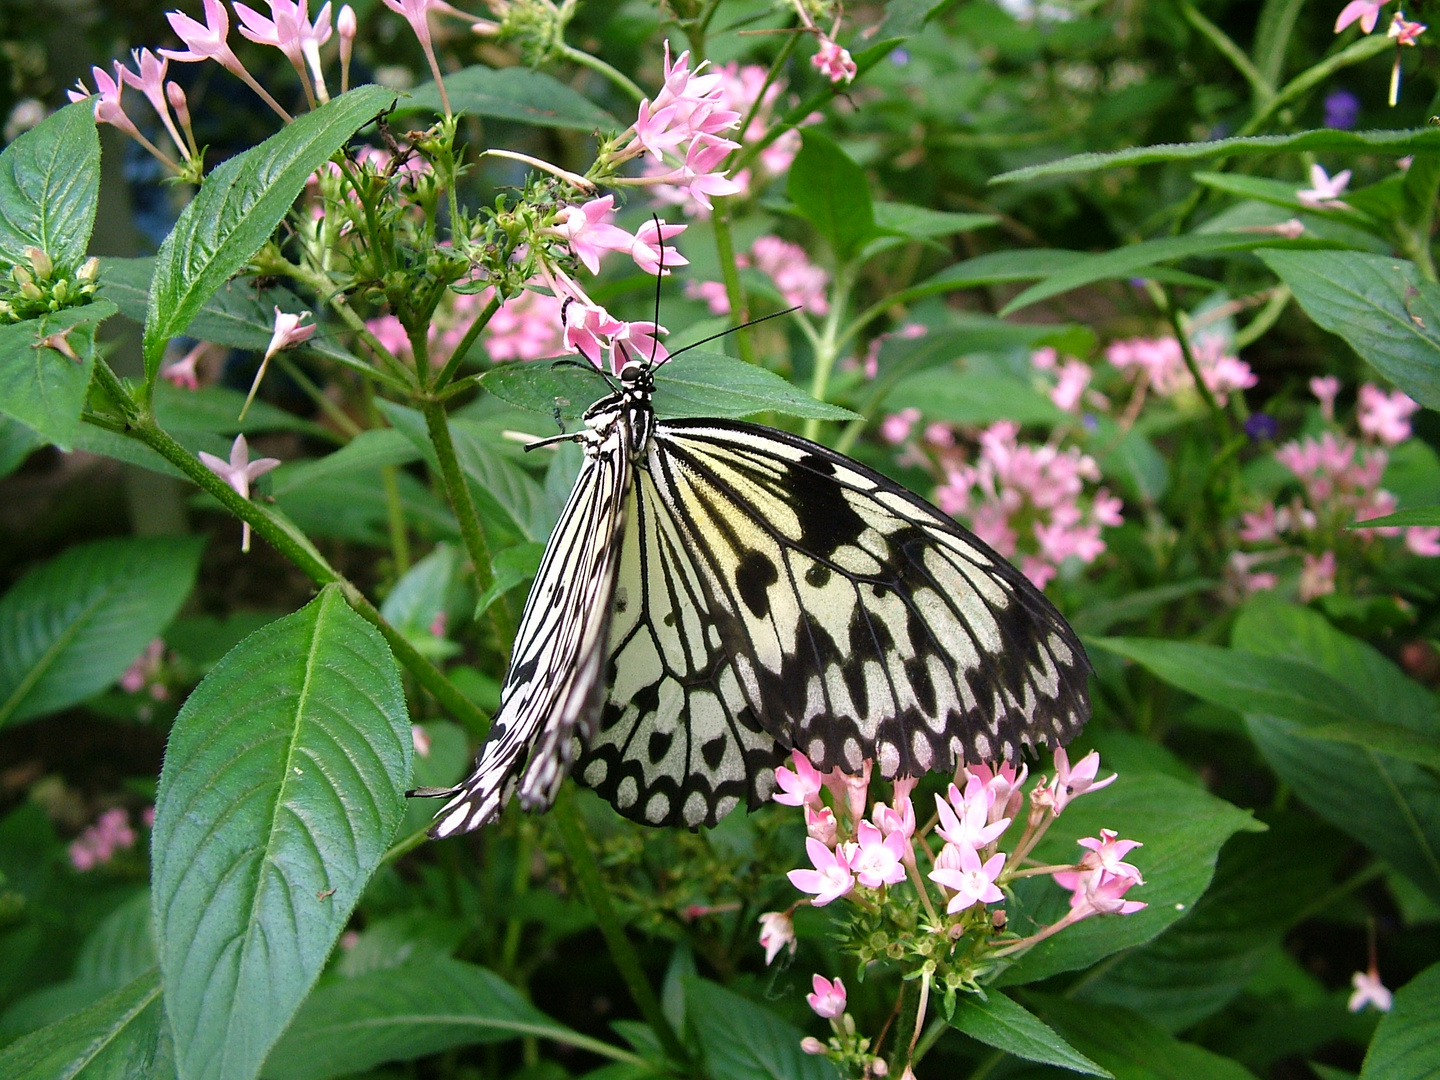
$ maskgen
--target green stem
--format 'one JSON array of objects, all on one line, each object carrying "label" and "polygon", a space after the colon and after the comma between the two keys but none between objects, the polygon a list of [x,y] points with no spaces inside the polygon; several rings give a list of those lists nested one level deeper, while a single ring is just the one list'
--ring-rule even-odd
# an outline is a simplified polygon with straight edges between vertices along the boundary
[{"label": "green stem", "polygon": [[1185,365],[1191,376],[1201,397],[1215,422],[1222,437],[1228,434],[1228,425],[1225,414],[1208,386],[1204,381],[1192,349],[1188,334],[1182,325],[1178,308],[1168,290],[1162,290],[1163,294],[1165,314],[1174,332],[1182,353]]},{"label": "green stem", "polygon": [[387,465],[380,469],[386,499],[388,531],[396,578],[400,577],[411,566],[411,555],[403,501],[399,486],[397,466]]},{"label": "green stem", "polygon": [[1339,52],[1321,61],[1294,78],[1277,92],[1273,98],[1264,104],[1235,135],[1239,137],[1253,134],[1266,124],[1277,112],[1296,99],[1326,80],[1338,70],[1364,61],[1390,48],[1389,39],[1379,35],[1369,35],[1358,40]]},{"label": "green stem", "polygon": [[912,1067],[920,1062],[948,1028],[948,1024],[942,1019],[937,1017],[926,1028],[916,1047],[911,1063]]},{"label": "green stem", "polygon": [[801,37],[800,33],[793,33],[788,36],[767,73],[766,78],[748,112],[737,129],[739,133],[737,139],[742,140],[758,112],[763,106],[766,92],[777,77],[797,45]]},{"label": "green stem", "polygon": [[1270,298],[1258,314],[1235,335],[1234,347],[1237,352],[1251,344],[1265,334],[1277,321],[1292,297],[1289,287],[1282,283],[1274,289]]},{"label": "green stem", "polygon": [[601,59],[561,42],[558,50],[560,55],[581,66],[586,67],[602,75],[638,103],[646,96],[643,90],[625,75]]},{"label": "green stem", "polygon": [[917,1023],[917,1010],[921,993],[920,978],[914,978],[902,981],[900,998],[894,1024],[894,1048],[890,1056],[889,1066],[891,1075],[899,1077],[910,1063],[909,1057]]},{"label": "green stem", "polygon": [[[488,716],[455,688],[431,662],[419,653],[399,631],[389,624],[359,588],[339,574],[292,524],[270,513],[267,508],[243,498],[152,420],[143,419],[128,424],[125,434],[149,447],[178,469],[271,544],[319,586],[337,583],[350,606],[382,633],[397,659],[449,714],[470,728],[483,730],[488,724]],[[131,408],[135,406],[116,379],[114,384]]]},{"label": "green stem", "polygon": [[1250,59],[1228,35],[1192,6],[1189,0],[1181,0],[1180,9],[1184,18],[1220,51],[1250,84],[1256,104],[1263,109],[1275,95],[1275,90],[1255,66]]},{"label": "green stem", "polygon": [[482,311],[472,323],[435,380],[434,390],[438,392],[447,386],[466,358],[471,348],[481,332],[499,309],[503,302],[497,289]]},{"label": "green stem", "polygon": [[574,801],[573,793],[568,784],[562,791],[550,813],[558,828],[584,899],[596,918],[613,960],[642,1015],[653,1030],[669,1057],[678,1063],[687,1063],[689,1056],[666,1018],[638,957],[611,903],[610,894],[603,881],[590,838],[587,834]]},{"label": "green stem", "polygon": [[[730,198],[718,199],[712,218],[713,233],[723,280],[730,308],[732,324],[739,326],[746,318],[746,302],[737,267],[729,216]],[[739,329],[734,335],[740,358],[748,363],[755,363],[754,347],[747,329]]]},{"label": "green stem", "polygon": [[[840,321],[848,302],[849,294],[855,280],[855,267],[851,264],[844,264],[836,269],[829,310],[815,352],[815,364],[810,395],[819,401],[824,401],[830,375],[842,347],[840,339]],[[820,420],[812,418],[805,423],[804,436],[813,440],[818,437]]]}]

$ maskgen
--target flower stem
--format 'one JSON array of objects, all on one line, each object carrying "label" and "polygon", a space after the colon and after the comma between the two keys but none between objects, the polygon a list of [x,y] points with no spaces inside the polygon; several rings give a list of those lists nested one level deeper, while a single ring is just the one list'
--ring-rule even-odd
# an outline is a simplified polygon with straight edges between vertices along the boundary
[{"label": "flower stem", "polygon": [[502,304],[498,288],[493,294],[490,301],[469,327],[434,382],[433,389],[437,393],[446,387],[460,367],[481,331],[491,320]]},{"label": "flower stem", "polygon": [[[826,318],[816,350],[814,374],[812,379],[811,396],[820,401],[824,401],[832,368],[842,347],[839,336],[841,317],[847,304],[855,276],[855,267],[848,263],[837,267],[829,312]],[[820,420],[812,418],[805,423],[804,437],[814,440],[818,437]]]},{"label": "flower stem", "polygon": [[[729,218],[730,199],[726,198],[715,199],[717,204],[712,219],[713,231],[717,253],[731,313],[732,323],[738,326],[745,320],[746,304],[742,285],[739,278]],[[747,329],[741,328],[734,335],[740,358],[748,363],[755,363],[754,348]]]},{"label": "flower stem", "polygon": [[679,1064],[687,1062],[689,1056],[665,1016],[653,989],[644,972],[639,959],[610,901],[610,895],[603,881],[591,842],[575,804],[572,790],[566,785],[549,814],[556,823],[584,899],[595,916],[615,964],[642,1015],[653,1030],[668,1055]]},{"label": "flower stem", "polygon": [[636,102],[640,101],[646,96],[639,86],[622,73],[598,57],[574,48],[561,41],[558,51],[562,56],[579,65],[590,69],[602,75]]}]

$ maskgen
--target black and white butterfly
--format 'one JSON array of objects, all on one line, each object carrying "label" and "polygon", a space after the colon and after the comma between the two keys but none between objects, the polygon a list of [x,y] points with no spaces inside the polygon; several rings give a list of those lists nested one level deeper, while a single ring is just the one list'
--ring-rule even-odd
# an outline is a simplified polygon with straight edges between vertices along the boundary
[{"label": "black and white butterfly", "polygon": [[1088,719],[1087,660],[1076,636],[1051,603],[1009,562],[932,505],[861,463],[795,435],[746,422],[712,419],[659,420],[653,412],[654,362],[636,358],[623,366],[616,389],[584,413],[582,470],[551,537],[521,619],[497,714],[470,777],[455,788],[423,794],[450,796],[429,832],[439,839],[493,823],[514,793],[528,811],[549,807],[570,772],[630,818],[651,825],[713,825],[742,802],[755,809],[773,793],[775,768],[796,748],[819,769],[859,774],[868,759],[886,779],[1018,757],[1024,747],[1065,744]]}]

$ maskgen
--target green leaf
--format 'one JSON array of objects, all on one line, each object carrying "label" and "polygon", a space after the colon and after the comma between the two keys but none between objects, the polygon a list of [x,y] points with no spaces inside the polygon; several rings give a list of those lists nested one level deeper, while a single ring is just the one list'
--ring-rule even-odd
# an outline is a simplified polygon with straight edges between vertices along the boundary
[{"label": "green leaf", "polygon": [[188,699],[171,731],[160,781],[152,843],[152,891],[166,1001],[181,1080],[251,1080],[309,991],[404,813],[402,792],[410,779],[412,739],[397,667],[380,634],[347,606],[332,585],[301,611],[272,623],[244,640],[214,668]]},{"label": "green leaf", "polygon": [[[657,414],[663,418],[719,417],[739,418],[769,411],[797,417],[836,420],[857,419],[858,415],[850,410],[817,401],[773,372],[718,353],[693,350],[664,363],[656,371],[657,390],[653,401]],[[591,404],[610,391],[598,372],[570,366],[557,367],[543,361],[532,364],[506,364],[482,375],[480,384],[497,397],[517,407],[550,416],[558,409],[562,421],[578,421]]]},{"label": "green leaf", "polygon": [[[70,448],[85,401],[95,361],[95,336],[99,323],[116,312],[109,301],[99,300],[83,306],[66,309],[31,320],[0,327],[0,411],[18,420],[64,449]],[[54,334],[62,334],[80,359],[78,363],[54,349],[38,344]]]},{"label": "green leaf", "polygon": [[459,1046],[492,1043],[530,1036],[593,1050],[604,1046],[562,1025],[530,1005],[515,988],[486,968],[446,958],[432,959],[326,983],[307,1001],[267,1062],[262,1075],[268,1080],[321,1080],[358,1073],[386,1061],[406,1060]]},{"label": "green leaf", "polygon": [[[998,978],[997,985],[1014,985],[1044,978],[1059,972],[1086,967],[1110,954],[1147,943],[1190,911],[1209,885],[1221,847],[1234,832],[1263,829],[1248,813],[1190,784],[1162,774],[1127,771],[1113,785],[1073,802],[1051,828],[1035,852],[1043,864],[1070,864],[1082,853],[1075,843],[1079,837],[1098,836],[1100,828],[1109,828],[1145,844],[1129,859],[1142,871],[1147,884],[1133,888],[1126,897],[1148,903],[1148,908],[1130,915],[1090,918],[1034,946]],[[1015,884],[1016,904],[1010,907],[1011,926],[1023,935],[1059,919],[1068,909],[1068,894],[1047,877],[1026,879]]]},{"label": "green leaf", "polygon": [[1440,1074],[1440,964],[1432,964],[1395,993],[1392,1009],[1379,1023],[1361,1069],[1360,1080],[1425,1080]]},{"label": "green leaf", "polygon": [[1239,712],[1266,715],[1292,723],[1302,735],[1361,746],[1440,769],[1440,722],[1431,733],[1388,722],[1376,712],[1362,692],[1316,671],[1312,664],[1191,642],[1114,638],[1096,640],[1091,643],[1134,660],[1165,681],[1211,703]]},{"label": "green leaf", "polygon": [[1266,248],[1298,247],[1313,248],[1334,248],[1331,242],[1306,240],[1287,241],[1274,236],[1196,233],[1183,236],[1158,238],[1083,257],[1027,289],[1008,303],[1000,312],[1002,317],[1043,300],[1098,281],[1129,278],[1154,265],[1198,257],[1215,257]]},{"label": "green leaf", "polygon": [[0,1075],[12,1080],[169,1080],[175,1076],[170,1044],[165,1028],[158,975],[153,969],[126,986],[111,993],[77,1013],[19,1039],[0,1052]]},{"label": "green leaf", "polygon": [[20,467],[34,450],[46,444],[47,440],[33,429],[0,413],[0,478],[7,476]]},{"label": "green leaf", "polygon": [[1172,601],[1217,588],[1220,584],[1217,580],[1201,578],[1137,591],[1114,600],[1098,602],[1082,609],[1070,618],[1071,625],[1082,635],[1101,635],[1119,623],[1146,618],[1155,610]]},{"label": "green leaf", "polygon": [[1424,526],[1440,526],[1440,506],[1410,507],[1382,517],[1352,523],[1347,527],[1352,529],[1359,528]]},{"label": "green leaf", "polygon": [[[1305,728],[1256,710],[1245,713],[1246,725],[1267,763],[1307,806],[1325,820],[1374,850],[1434,899],[1440,900],[1440,781],[1430,769],[1368,748],[1360,750],[1309,738]],[[1405,676],[1393,663],[1366,644],[1335,629],[1319,613],[1260,596],[1244,606],[1231,634],[1235,647],[1260,655],[1298,661],[1348,687],[1359,688],[1377,716],[1424,736],[1433,736],[1439,725],[1435,695]]]},{"label": "green leaf", "polygon": [[446,601],[460,563],[458,550],[442,543],[410,567],[393,586],[381,607],[381,613],[392,625],[406,633],[427,633],[435,618],[446,609]]},{"label": "green leaf", "polygon": [[[401,432],[391,428],[377,428],[361,432],[343,447],[321,458],[287,463],[272,473],[272,492],[276,495],[299,490],[328,478],[352,472],[371,472],[386,465],[403,465],[417,460],[421,454]],[[252,403],[252,410],[263,402]]]},{"label": "green leaf", "polygon": [[[989,285],[1029,281],[1046,278],[1076,266],[1093,257],[1089,253],[1059,249],[1020,249],[987,253],[954,265],[897,294],[896,300],[910,301],[941,293]],[[1211,285],[1204,279],[1165,267],[1154,267],[1147,270],[1145,277],[1155,280],[1184,284]]]},{"label": "green leaf", "polygon": [[1122,1080],[1255,1080],[1254,1074],[1235,1061],[1194,1044],[1181,1041],[1138,1014],[1125,1009],[1088,1004],[1055,996],[1029,995],[1025,1000],[1072,1045]]},{"label": "green leaf", "polygon": [[495,601],[516,587],[534,578],[537,572],[545,550],[545,544],[537,542],[528,542],[500,551],[492,561],[493,584],[477,600],[474,616],[478,620]]},{"label": "green leaf", "polygon": [[710,981],[693,977],[685,981],[688,1020],[699,1041],[711,1080],[836,1080],[838,1075],[833,1064],[823,1057],[805,1054],[799,1047],[803,1033],[774,1013]]},{"label": "green leaf", "polygon": [[[304,302],[288,289],[272,285],[261,290],[255,277],[241,276],[226,281],[201,307],[186,331],[188,336],[226,347],[264,352],[273,333],[276,305],[285,313],[296,314],[308,310]],[[148,308],[149,289],[156,261],[154,257],[124,258],[101,258],[99,295],[114,302],[123,316],[143,325]],[[353,366],[367,366],[342,345],[336,337],[324,329],[297,348],[297,352],[309,352]]]},{"label": "green leaf", "polygon": [[[1217,191],[1282,207],[1298,214],[1312,214],[1341,221],[1377,232],[1384,232],[1380,224],[1369,215],[1342,209],[1318,209],[1301,203],[1296,195],[1303,185],[1236,173],[1197,172],[1192,176],[1196,182]],[[1358,209],[1362,202],[1356,196],[1375,189],[1371,188],[1354,193],[1346,192],[1346,200]]]},{"label": "green leaf", "polygon": [[913,239],[930,239],[966,232],[996,224],[1001,219],[990,214],[942,212],[925,207],[893,202],[878,202],[873,205],[874,222],[879,229]]},{"label": "green leaf", "polygon": [[0,727],[54,712],[80,702],[113,683],[153,638],[159,636],[188,596],[195,580],[202,544],[194,539],[126,538],[79,545],[25,575],[0,600]]},{"label": "green leaf", "polygon": [[841,407],[818,401],[774,372],[720,353],[692,350],[660,366],[656,372],[655,410],[660,418],[703,417],[740,418],[768,412],[808,419],[845,421],[860,418],[859,414]]},{"label": "green leaf", "polygon": [[209,175],[161,246],[149,294],[143,343],[147,379],[155,380],[167,341],[186,331],[207,300],[248,263],[286,214],[311,174],[347,142],[355,131],[394,102],[394,92],[374,85],[359,87],[299,117],[265,142],[224,162]]},{"label": "green leaf", "polygon": [[1403,259],[1356,252],[1265,251],[1259,257],[1289,287],[1304,310],[1320,327],[1342,337],[1351,347],[1406,393],[1430,408],[1440,408],[1440,287],[1422,278],[1414,264]]},{"label": "green leaf", "polygon": [[909,407],[919,408],[927,418],[969,425],[983,425],[1002,419],[1010,419],[1022,424],[1059,424],[1073,419],[1027,382],[1017,377],[995,373],[958,371],[951,367],[923,371],[901,380],[885,399],[885,408],[891,410]]},{"label": "green leaf", "polygon": [[802,136],[802,146],[791,165],[787,185],[787,195],[799,213],[811,222],[830,246],[838,263],[845,263],[876,231],[875,217],[867,180],[862,169],[833,141],[813,128],[806,128]]},{"label": "green leaf", "polygon": [[332,432],[320,425],[263,401],[253,401],[243,421],[237,418],[246,398],[243,393],[218,385],[206,386],[193,391],[182,389],[163,381],[155,386],[154,407],[159,422],[166,430],[231,435],[246,432],[289,430],[328,440],[334,438]]},{"label": "green leaf", "polygon": [[32,129],[21,134],[0,153],[0,267],[30,264],[23,251],[30,245],[48,254],[58,269],[73,273],[84,259],[96,213],[100,178],[100,144],[93,117],[94,101],[82,101],[59,110]]},{"label": "green leaf", "polygon": [[1040,1019],[1005,995],[994,991],[984,1000],[973,994],[962,994],[949,1024],[980,1042],[1022,1059],[1056,1066],[1087,1075],[1112,1077],[1111,1073],[1079,1053]]},{"label": "green leaf", "polygon": [[[590,131],[619,128],[617,120],[574,89],[550,75],[521,66],[493,69],[484,65],[474,65],[444,76],[445,88],[453,111],[458,114],[486,116],[544,127]],[[398,103],[397,112],[425,109],[437,113],[441,112],[440,98],[434,82],[430,80]]]},{"label": "green leaf", "polygon": [[1378,154],[1398,157],[1440,150],[1440,131],[1427,128],[1357,132],[1323,129],[1289,135],[1240,137],[1192,143],[1166,144],[1134,148],[1108,153],[1085,153],[1042,164],[1005,172],[992,178],[990,184],[1016,183],[1046,177],[1077,174],[1118,167],[1233,156],[1298,152],[1327,152],[1341,154]]}]

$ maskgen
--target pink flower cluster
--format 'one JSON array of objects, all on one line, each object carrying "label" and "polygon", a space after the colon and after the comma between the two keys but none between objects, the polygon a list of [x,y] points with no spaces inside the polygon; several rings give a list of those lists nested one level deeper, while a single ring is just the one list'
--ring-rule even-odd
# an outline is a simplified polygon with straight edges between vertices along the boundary
[{"label": "pink flower cluster", "polygon": [[1051,347],[1044,347],[1031,353],[1031,365],[1039,371],[1055,372],[1056,382],[1049,392],[1050,399],[1058,408],[1071,413],[1078,413],[1093,374],[1090,366],[1082,361],[1072,357],[1066,359],[1063,365],[1059,363],[1058,351]]},{"label": "pink flower cluster", "polygon": [[[1143,389],[1148,388],[1162,397],[1170,397],[1195,387],[1178,340],[1173,337],[1159,338],[1135,338],[1112,342],[1106,349],[1106,358],[1111,365],[1122,371],[1134,372]],[[1224,341],[1216,334],[1197,336],[1190,344],[1202,381],[1220,404],[1226,403],[1229,393],[1250,388],[1258,381],[1248,364],[1226,353]]]},{"label": "pink flower cluster", "polygon": [[176,161],[145,138],[125,111],[122,96],[127,85],[140,91],[147,99],[161,121],[182,160],[198,167],[199,152],[193,134],[188,106],[183,89],[175,81],[166,81],[169,59],[179,57],[163,49],[159,58],[148,49],[132,50],[134,72],[117,60],[113,62],[114,78],[98,66],[92,68],[92,77],[96,87],[95,95],[80,81],[67,95],[72,103],[96,96],[93,115],[96,121],[114,126],[138,142],[149,152],[174,172],[182,171]]},{"label": "pink flower cluster", "polygon": [[[563,348],[560,300],[547,294],[527,290],[502,304],[480,335],[492,361],[530,360],[559,355]],[[446,301],[437,311],[427,334],[430,361],[433,366],[443,366],[491,298],[493,289],[471,294],[448,294]],[[409,339],[398,319],[391,314],[369,319],[366,325],[384,347],[398,357],[410,358],[411,350]]]},{"label": "pink flower cluster", "polygon": [[[830,310],[826,292],[829,282],[829,273],[811,263],[805,250],[798,245],[770,235],[757,237],[747,253],[737,254],[736,265],[756,268],[769,277],[787,305],[800,308],[809,314],[824,315]],[[724,285],[719,282],[692,281],[686,283],[685,292],[690,298],[704,300],[715,315],[730,314],[730,304]]]},{"label": "pink flower cluster", "polygon": [[68,854],[72,865],[77,871],[86,872],[111,861],[117,851],[129,849],[135,845],[137,837],[131,825],[128,811],[122,808],[114,808],[104,812],[69,845]]},{"label": "pink flower cluster", "polygon": [[714,71],[702,74],[708,63],[702,62],[691,71],[689,50],[671,61],[668,42],[665,47],[664,84],[654,99],[642,99],[636,122],[627,132],[632,137],[615,158],[616,163],[645,154],[650,160],[642,178],[616,178],[615,183],[668,188],[665,200],[712,210],[711,198],[739,193],[742,188],[719,167],[739,144],[721,134],[739,126],[743,114],[726,103],[722,74]]},{"label": "pink flower cluster", "polygon": [[1100,480],[1099,470],[1094,460],[1074,447],[1062,449],[1053,444],[1023,444],[1018,441],[1020,426],[1012,421],[1000,421],[979,433],[979,457],[975,464],[947,464],[945,482],[936,490],[936,504],[947,513],[968,518],[975,534],[1007,558],[1020,554],[1022,571],[1041,588],[1050,581],[1064,561],[1073,557],[1086,564],[1094,561],[1105,549],[1101,528],[1122,524],[1121,501],[1101,488],[1086,503],[1082,501],[1086,483]]},{"label": "pink flower cluster", "polygon": [[[1304,603],[1335,591],[1339,548],[1372,543],[1375,537],[1403,537],[1407,549],[1418,556],[1440,556],[1440,527],[1424,526],[1349,529],[1350,524],[1385,516],[1397,510],[1397,498],[1380,486],[1390,457],[1384,446],[1394,446],[1411,436],[1409,417],[1420,407],[1402,392],[1387,393],[1367,383],[1358,392],[1357,425],[1371,445],[1365,446],[1336,429],[1288,442],[1275,449],[1275,457],[1299,483],[1301,492],[1284,505],[1270,501],[1243,515],[1238,533],[1241,540],[1265,550],[1232,553],[1228,570],[1233,590],[1241,594],[1277,588],[1280,579],[1275,572],[1255,570],[1257,565],[1297,553],[1302,559],[1296,591]],[[1318,400],[1322,417],[1333,425],[1339,381],[1329,376],[1311,379],[1310,388]]]},{"label": "pink flower cluster", "polygon": [[168,700],[169,689],[163,680],[163,663],[166,647],[163,639],[155,638],[146,647],[143,653],[127,668],[118,681],[120,688],[131,695],[148,689],[149,696],[156,701]]},{"label": "pink flower cluster", "polygon": [[[1009,764],[963,766],[943,797],[937,794],[934,836],[943,844],[936,854],[919,829],[911,795],[917,782],[912,778],[897,778],[891,803],[876,802],[866,818],[870,762],[859,777],[836,771],[824,776],[797,750],[790,766],[776,769],[777,803],[801,808],[806,818],[808,866],[788,872],[790,882],[810,898],[799,903],[820,907],[848,897],[870,912],[886,910],[895,888],[908,880],[929,916],[922,930],[956,939],[967,934],[994,936],[972,948],[969,956],[981,963],[1019,951],[1084,918],[1099,914],[1131,914],[1146,904],[1124,898],[1130,888],[1144,883],[1140,871],[1122,859],[1139,845],[1105,829],[1099,837],[1079,840],[1085,854],[1072,866],[1023,869],[1029,854],[1053,821],[1076,797],[1109,786],[1117,777],[1098,779],[1099,755],[1092,752],[1072,767],[1064,749],[1054,750],[1054,777],[1043,777],[1032,789],[1022,834],[1008,853],[998,849],[1001,841],[1025,809],[1028,767]],[[1004,931],[1003,912],[988,912],[988,905],[1002,903],[1010,878],[1047,873],[1072,894],[1069,914],[1025,939]],[[791,910],[767,913],[760,918],[767,965],[786,947],[796,948]],[[816,975],[808,1002],[820,1017],[836,1021],[847,1007],[843,984]],[[805,1047],[811,1053],[840,1052],[814,1040]],[[932,894],[943,903],[943,916],[932,902]]]}]

